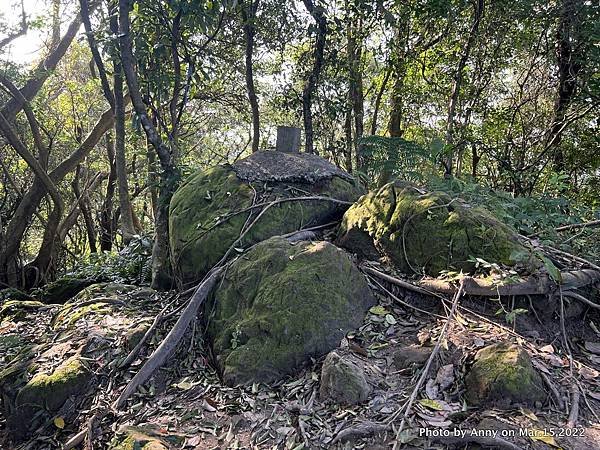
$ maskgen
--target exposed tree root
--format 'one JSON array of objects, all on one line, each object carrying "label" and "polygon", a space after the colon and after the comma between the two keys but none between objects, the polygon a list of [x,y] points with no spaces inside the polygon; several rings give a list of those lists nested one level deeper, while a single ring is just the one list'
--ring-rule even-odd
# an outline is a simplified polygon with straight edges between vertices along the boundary
[{"label": "exposed tree root", "polygon": [[190,301],[171,330],[159,346],[146,361],[140,370],[128,384],[113,405],[113,409],[119,409],[125,402],[137,389],[142,384],[159,368],[163,365],[167,358],[173,351],[181,340],[191,321],[195,319],[200,307],[208,296],[224,270],[224,266],[213,268],[205,278],[198,286]]},{"label": "exposed tree root", "polygon": [[[524,281],[500,286],[494,285],[492,281],[465,276],[461,280],[463,284],[465,295],[492,297],[507,296],[544,295],[555,291],[559,286],[547,273],[537,276],[531,276]],[[442,280],[426,278],[413,284],[386,274],[375,269],[364,266],[363,270],[384,280],[399,286],[422,294],[439,296],[439,293],[451,295],[455,294],[458,289],[454,284]],[[578,270],[561,272],[561,287],[563,291],[567,291],[583,287],[600,281],[600,271],[592,269],[582,269]],[[600,307],[590,302],[593,306]]]}]

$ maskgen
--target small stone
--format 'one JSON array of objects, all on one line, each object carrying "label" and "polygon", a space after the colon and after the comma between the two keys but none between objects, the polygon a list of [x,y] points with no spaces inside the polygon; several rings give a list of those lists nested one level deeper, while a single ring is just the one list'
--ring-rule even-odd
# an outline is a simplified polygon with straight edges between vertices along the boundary
[{"label": "small stone", "polygon": [[431,348],[414,345],[410,345],[396,350],[392,355],[393,364],[398,369],[408,368],[414,365],[420,366],[426,362],[430,356],[432,351]]},{"label": "small stone", "polygon": [[528,353],[516,344],[499,343],[483,348],[477,352],[474,363],[467,375],[465,380],[467,401],[473,405],[483,405],[501,407],[508,407],[514,404],[532,406],[539,402],[544,402],[545,394],[542,388],[543,384],[540,376],[534,368]]},{"label": "small stone", "polygon": [[364,402],[368,397],[371,391],[371,388],[367,381],[363,370],[346,356],[340,355],[336,350],[327,355],[323,365],[321,373],[320,396],[323,399],[329,399],[340,404],[356,404]]},{"label": "small stone", "polygon": [[153,424],[144,424],[139,426],[122,425],[109,445],[109,450],[134,450],[138,449],[147,450],[167,450],[173,448],[180,448],[185,441],[185,437],[181,434],[170,432],[166,433],[157,426]]},{"label": "small stone", "polygon": [[146,322],[140,324],[133,328],[128,331],[125,336],[125,346],[128,352],[129,351],[133,350],[138,344],[146,333],[150,326],[150,324]]}]

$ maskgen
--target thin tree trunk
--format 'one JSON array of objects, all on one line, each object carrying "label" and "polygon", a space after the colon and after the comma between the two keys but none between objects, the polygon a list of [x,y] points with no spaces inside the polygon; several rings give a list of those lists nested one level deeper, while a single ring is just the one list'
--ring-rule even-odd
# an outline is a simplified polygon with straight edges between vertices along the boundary
[{"label": "thin tree trunk", "polygon": [[[114,79],[114,94],[115,116],[115,158],[119,201],[121,222],[121,231],[124,244],[128,244],[135,234],[133,222],[132,207],[130,200],[129,190],[126,165],[125,144],[125,109],[123,101],[123,73],[120,61],[118,55],[113,55]],[[118,33],[118,20],[114,15],[111,19],[111,31],[116,34]]]},{"label": "thin tree trunk", "polygon": [[326,18],[321,7],[315,7],[313,0],[303,0],[305,7],[317,24],[317,32],[315,40],[313,68],[305,84],[302,95],[303,117],[305,133],[305,151],[308,153],[315,153],[314,144],[314,137],[312,111],[311,111],[313,95],[322,69],[327,30],[327,23]]},{"label": "thin tree trunk", "polygon": [[80,183],[82,172],[81,164],[77,166],[77,167],[75,176],[72,183],[72,187],[80,210],[83,217],[90,251],[90,253],[97,253],[96,236],[96,231],[94,221],[92,217],[89,196],[89,188],[92,180],[85,184],[83,191],[81,190]]},{"label": "thin tree trunk", "polygon": [[107,184],[106,191],[100,215],[100,247],[101,251],[111,251],[114,238],[113,214],[113,202],[117,177],[115,160],[114,141],[110,132],[106,136],[106,143],[107,157],[110,169]]},{"label": "thin tree trunk", "polygon": [[127,82],[133,106],[139,118],[148,139],[155,149],[161,166],[161,183],[157,215],[155,221],[155,235],[152,258],[152,287],[156,289],[171,289],[173,282],[169,251],[168,207],[178,182],[179,176],[170,151],[164,143],[149,118],[142,98],[136,73],[130,31],[130,25],[129,12],[131,4],[128,0],[119,0],[119,40],[123,69]]},{"label": "thin tree trunk", "polygon": [[468,38],[454,75],[454,81],[452,86],[452,90],[448,106],[446,134],[446,143],[449,147],[448,153],[443,162],[446,177],[449,177],[453,174],[455,138],[454,140],[456,112],[463,80],[463,72],[470,55],[479,27],[484,10],[484,0],[475,0],[474,6],[473,21]]},{"label": "thin tree trunk", "polygon": [[561,147],[562,136],[565,126],[567,112],[572,101],[576,94],[577,84],[577,78],[581,68],[579,55],[574,54],[573,40],[579,26],[582,4],[577,0],[562,0],[560,17],[556,35],[556,50],[559,80],[554,108],[553,120],[547,140],[546,148],[553,149],[553,165],[555,172],[565,172],[565,159]]},{"label": "thin tree trunk", "polygon": [[259,0],[249,0],[248,6],[242,6],[241,11],[245,41],[245,75],[248,98],[251,106],[253,135],[252,136],[252,153],[259,151],[260,137],[260,128],[259,105],[254,83],[253,68],[253,54],[254,46],[255,26],[254,22],[257,9],[259,4]]},{"label": "thin tree trunk", "polygon": [[361,19],[352,17],[348,19],[347,32],[347,59],[349,74],[349,102],[351,105],[354,121],[354,149],[356,157],[356,170],[363,170],[364,163],[361,150],[360,140],[363,136],[364,124],[364,109],[363,84],[361,64],[362,52],[362,45],[357,38],[361,32]]},{"label": "thin tree trunk", "polygon": [[378,127],[378,119],[379,113],[381,106],[382,99],[387,87],[391,73],[390,67],[385,70],[385,71],[383,80],[379,88],[375,99],[370,133],[372,135],[376,135]]}]

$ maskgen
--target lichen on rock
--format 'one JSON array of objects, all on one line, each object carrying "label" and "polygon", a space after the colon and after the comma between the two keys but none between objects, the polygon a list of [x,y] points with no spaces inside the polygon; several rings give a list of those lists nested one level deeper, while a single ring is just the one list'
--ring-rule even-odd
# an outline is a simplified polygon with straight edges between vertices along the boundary
[{"label": "lichen on rock", "polygon": [[527,352],[516,344],[499,343],[485,347],[477,352],[474,362],[465,379],[466,395],[467,400],[470,404],[503,407],[507,407],[513,404],[534,405],[536,401],[543,401],[545,397],[542,380],[540,376],[535,369]]},{"label": "lichen on rock", "polygon": [[360,326],[369,307],[374,304],[374,299],[364,278],[347,254],[328,242],[300,242],[293,245],[283,238],[275,237],[257,244],[229,267],[220,286],[206,306],[205,315],[209,320],[208,334],[225,382],[231,385],[253,382],[269,382],[294,371],[314,358],[320,357],[335,348],[347,332]]},{"label": "lichen on rock", "polygon": [[[280,152],[258,152],[232,165],[218,166],[195,174],[175,193],[171,202],[169,214],[171,254],[174,268],[180,281],[184,284],[196,282],[220,259],[238,238],[250,214],[256,217],[260,209],[246,210],[256,203],[264,203],[284,198],[310,196],[329,197],[348,202],[354,202],[363,191],[351,176],[316,155],[299,154],[291,156]],[[306,227],[321,225],[340,218],[349,206],[324,200],[314,201],[288,201],[269,208],[237,247],[246,247],[276,235],[280,235]]]},{"label": "lichen on rock", "polygon": [[386,256],[404,273],[423,273],[435,277],[445,270],[460,270],[471,273],[475,268],[474,258],[480,258],[486,261],[511,266],[520,264],[531,270],[540,265],[528,249],[519,242],[515,231],[495,218],[483,208],[473,207],[461,200],[440,192],[427,192],[409,183],[397,180],[361,197],[344,215],[336,243],[364,257],[371,258],[380,254]]}]

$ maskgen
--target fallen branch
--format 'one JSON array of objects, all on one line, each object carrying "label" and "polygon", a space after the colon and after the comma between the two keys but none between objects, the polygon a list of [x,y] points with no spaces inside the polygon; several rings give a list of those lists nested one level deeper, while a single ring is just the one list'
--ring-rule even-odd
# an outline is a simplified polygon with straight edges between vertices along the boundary
[{"label": "fallen branch", "polygon": [[144,364],[140,370],[128,384],[113,405],[113,409],[119,409],[125,402],[137,389],[142,384],[159,368],[163,365],[167,358],[177,346],[180,341],[183,337],[191,321],[195,319],[200,307],[208,296],[222,273],[224,266],[214,267],[205,278],[198,286],[190,301],[176,323],[165,338]]},{"label": "fallen branch", "polygon": [[390,426],[369,421],[365,421],[340,431],[331,442],[333,444],[346,441],[357,438],[361,438],[370,436],[374,434],[384,432],[390,430]]},{"label": "fallen branch", "polygon": [[577,384],[573,384],[571,391],[572,395],[572,401],[571,408],[568,420],[566,426],[569,428],[574,428],[577,424],[579,412],[579,406],[580,392]]},{"label": "fallen branch", "polygon": [[161,310],[143,336],[136,345],[130,352],[123,362],[118,366],[122,369],[132,363],[139,352],[141,348],[148,340],[151,337],[155,330],[165,318],[169,317],[175,313],[180,309],[178,308],[169,314],[165,314],[168,309],[177,299],[177,297],[172,301],[170,302]]},{"label": "fallen branch", "polygon": [[[466,295],[481,296],[489,296],[493,297],[502,296],[544,295],[554,291],[559,286],[547,273],[540,276],[531,275],[525,281],[503,285],[497,285],[489,280],[475,278],[467,276],[462,278],[464,285],[464,292]],[[592,269],[581,269],[581,270],[561,272],[561,280],[560,287],[565,291],[576,289],[589,285],[600,280],[600,271]],[[446,294],[454,294],[457,290],[456,286],[448,282],[436,279],[424,279],[418,282],[418,286],[438,292]]]},{"label": "fallen branch", "polygon": [[361,264],[361,269],[368,274],[373,275],[381,279],[396,285],[404,288],[424,295],[440,297],[438,293],[422,288],[416,285],[391,276],[373,268]]},{"label": "fallen branch", "polygon": [[563,400],[558,390],[555,385],[546,374],[541,371],[539,372],[543,380],[548,387],[552,393],[555,399],[560,410],[565,410],[565,405]]},{"label": "fallen branch", "polygon": [[[564,225],[560,226],[553,229],[554,231],[559,232],[582,228],[592,228],[600,226],[600,220],[594,220],[586,222]],[[527,236],[530,238],[536,237],[544,233],[549,230],[542,230]]]},{"label": "fallen branch", "polygon": [[600,309],[600,304],[595,303],[591,301],[583,296],[574,292],[571,292],[567,291],[562,294],[566,297],[572,298],[577,300],[591,307],[596,309]]}]

